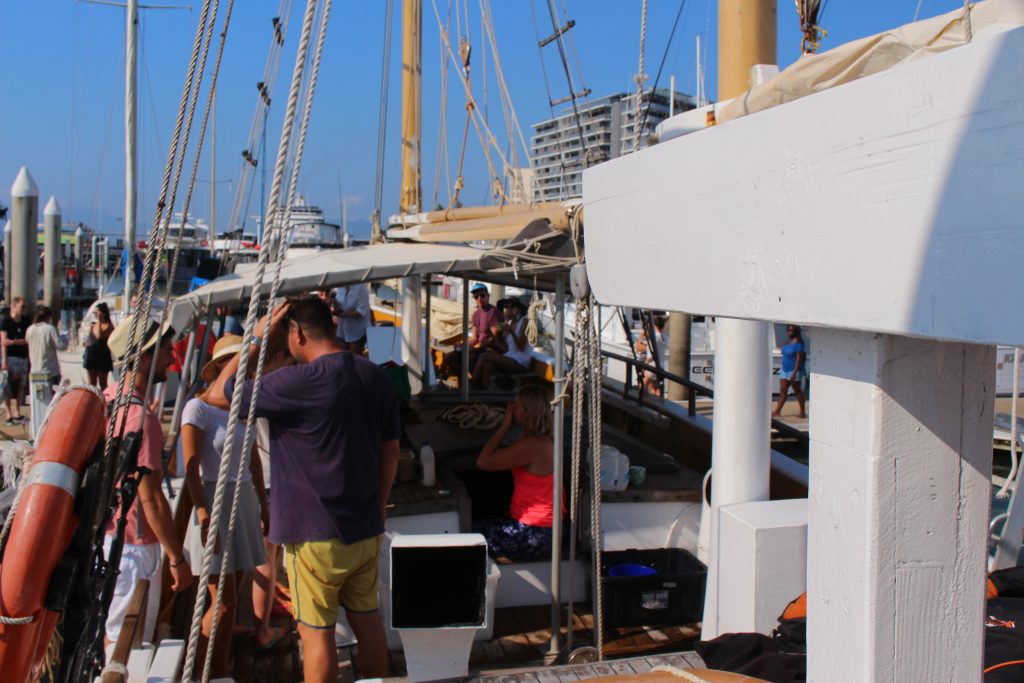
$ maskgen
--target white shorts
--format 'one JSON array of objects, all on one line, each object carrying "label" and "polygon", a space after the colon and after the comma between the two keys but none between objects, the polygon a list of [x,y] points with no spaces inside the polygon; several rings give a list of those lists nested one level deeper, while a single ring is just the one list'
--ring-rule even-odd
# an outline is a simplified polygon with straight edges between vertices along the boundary
[{"label": "white shorts", "polygon": [[[126,543],[123,548],[115,590],[109,609],[105,629],[109,642],[116,643],[135,587],[138,581],[145,579],[150,580],[147,610],[144,623],[143,642],[152,642],[156,621],[159,611],[159,604],[161,585],[159,574],[161,555],[161,547],[159,543],[136,545]],[[104,542],[104,553],[108,558],[113,539],[108,535]]]}]

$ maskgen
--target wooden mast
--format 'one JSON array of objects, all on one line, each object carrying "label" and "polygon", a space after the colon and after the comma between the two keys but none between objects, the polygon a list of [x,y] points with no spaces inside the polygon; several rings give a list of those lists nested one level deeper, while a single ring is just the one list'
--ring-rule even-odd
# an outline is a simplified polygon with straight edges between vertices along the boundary
[{"label": "wooden mast", "polygon": [[403,0],[403,12],[402,107],[402,175],[399,211],[402,215],[422,210],[420,182],[422,43],[422,0]]}]

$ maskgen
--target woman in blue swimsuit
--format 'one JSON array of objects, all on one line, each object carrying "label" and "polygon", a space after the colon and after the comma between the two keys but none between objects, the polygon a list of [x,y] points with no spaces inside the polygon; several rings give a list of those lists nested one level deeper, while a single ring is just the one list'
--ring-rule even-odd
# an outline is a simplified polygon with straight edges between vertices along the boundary
[{"label": "woman in blue swimsuit", "polygon": [[780,381],[779,399],[775,409],[772,413],[773,417],[779,417],[788,397],[789,388],[792,388],[797,400],[799,408],[799,417],[806,418],[805,398],[802,386],[802,381],[806,373],[805,369],[806,361],[806,348],[801,335],[800,327],[796,325],[789,325],[786,332],[790,342],[781,348],[782,362]]}]

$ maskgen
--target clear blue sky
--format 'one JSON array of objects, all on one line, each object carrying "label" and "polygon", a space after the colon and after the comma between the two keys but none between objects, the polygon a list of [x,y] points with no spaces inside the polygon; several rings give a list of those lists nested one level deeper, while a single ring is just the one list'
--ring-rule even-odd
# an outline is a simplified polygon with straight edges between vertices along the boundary
[{"label": "clear blue sky", "polygon": [[[124,13],[121,9],[62,0],[8,2],[4,9],[4,78],[0,83],[0,204],[9,205],[9,190],[19,167],[27,164],[41,190],[41,203],[54,194],[63,207],[65,220],[84,221],[107,232],[120,231],[123,208],[123,53]],[[348,204],[350,222],[368,218],[373,204],[384,1],[350,3],[335,1],[299,190],[335,220],[339,218],[339,184]],[[191,0],[191,11],[142,11],[139,104],[140,193],[138,222],[142,234],[150,224],[201,0]],[[239,0],[235,5],[218,91],[217,178],[236,177],[249,128],[278,0]],[[639,50],[640,0],[557,0],[558,7],[577,23],[569,35],[574,74],[596,97],[633,88]],[[544,0],[491,0],[502,66],[525,137],[530,138],[530,124],[550,116],[543,76],[546,72],[554,98],[569,92],[554,44],[544,49],[546,70],[542,71],[531,7],[543,36],[552,32]],[[440,44],[434,2],[444,16],[449,5],[468,6],[475,94],[483,102],[484,48],[481,36],[479,0],[424,0],[423,189],[428,202],[434,195],[440,101]],[[678,90],[695,92],[695,37],[700,33],[707,49],[707,86],[712,99],[715,92],[716,4],[708,0],[688,0],[659,84],[667,87],[669,74],[675,74]],[[919,0],[828,0],[822,22],[828,33],[823,49],[912,21]],[[384,200],[384,215],[395,212],[398,195],[400,83],[400,22],[396,7]],[[679,0],[649,0],[646,69],[653,81],[679,5]],[[267,147],[275,150],[304,2],[295,0],[276,95]],[[487,165],[471,130],[466,162],[464,203],[488,202]],[[779,61],[784,67],[799,58],[800,36],[793,2],[779,0]],[[464,96],[453,73],[448,86],[448,152],[454,166],[464,121]],[[486,57],[488,115],[495,134],[506,143],[491,56]],[[205,151],[193,212],[208,219],[210,163]],[[961,0],[920,0],[920,19],[962,7]],[[227,183],[218,185],[217,222],[226,221],[231,199]]]}]

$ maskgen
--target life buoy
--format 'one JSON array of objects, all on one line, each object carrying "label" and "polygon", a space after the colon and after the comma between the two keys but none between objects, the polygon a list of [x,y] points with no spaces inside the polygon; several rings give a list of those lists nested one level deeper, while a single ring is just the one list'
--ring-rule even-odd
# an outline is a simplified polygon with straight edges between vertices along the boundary
[{"label": "life buoy", "polygon": [[84,389],[74,389],[60,398],[39,437],[10,532],[0,571],[0,615],[13,619],[32,618],[28,624],[0,624],[0,667],[4,681],[19,682],[30,680],[31,673],[41,661],[58,620],[58,615],[45,609],[45,600],[54,571],[79,525],[74,506],[80,479],[102,437],[105,424],[104,404],[96,394]]}]

